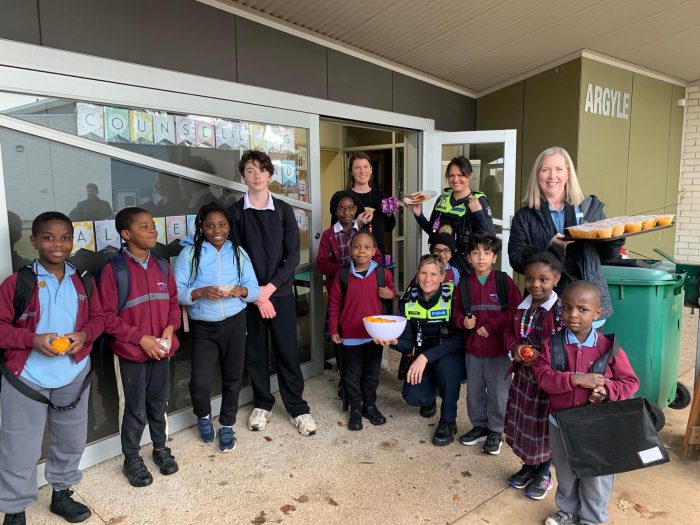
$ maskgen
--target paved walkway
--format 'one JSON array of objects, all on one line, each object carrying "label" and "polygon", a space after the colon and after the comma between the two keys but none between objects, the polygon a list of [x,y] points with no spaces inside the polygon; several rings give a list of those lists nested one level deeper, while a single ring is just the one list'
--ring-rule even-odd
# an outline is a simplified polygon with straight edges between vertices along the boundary
[{"label": "paved walkway", "polygon": [[[150,446],[143,450],[156,481],[151,486],[138,489],[130,487],[121,473],[121,456],[86,470],[84,479],[75,492],[94,512],[89,524],[191,524],[228,523],[237,524],[290,523],[332,524],[337,523],[366,524],[383,523],[536,524],[554,510],[553,490],[543,502],[528,501],[520,492],[504,487],[506,477],[520,467],[516,458],[505,445],[499,457],[483,454],[478,447],[465,447],[456,442],[444,448],[434,447],[430,442],[436,420],[422,419],[416,409],[406,406],[400,396],[400,384],[393,375],[382,375],[379,406],[388,418],[388,424],[351,433],[345,427],[345,417],[336,398],[336,376],[329,371],[307,382],[306,395],[320,429],[316,436],[305,438],[298,435],[278,402],[269,425],[263,432],[251,433],[240,423],[236,425],[240,442],[235,452],[223,454],[198,442],[193,428],[172,435],[170,445],[180,464],[180,472],[167,478],[159,475],[150,458]],[[700,477],[700,462],[683,462],[678,459],[689,412],[668,410],[662,437],[672,456],[671,464],[618,476],[610,506],[612,524],[648,523],[652,525],[700,523],[700,505],[696,504]],[[682,381],[691,387],[697,313],[692,318],[686,308],[683,333]],[[28,511],[28,523],[66,523],[48,512],[50,492],[46,486],[40,490],[40,501]],[[460,434],[468,429],[463,401],[458,422]],[[244,424],[252,408],[249,404],[240,409],[240,421]]]}]

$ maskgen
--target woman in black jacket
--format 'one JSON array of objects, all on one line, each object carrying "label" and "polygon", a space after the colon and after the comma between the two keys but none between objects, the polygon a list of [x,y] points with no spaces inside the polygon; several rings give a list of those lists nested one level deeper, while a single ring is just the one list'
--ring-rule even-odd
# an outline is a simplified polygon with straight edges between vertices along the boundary
[{"label": "woman in black jacket", "polygon": [[396,219],[393,213],[382,213],[382,201],[384,197],[379,189],[372,186],[372,166],[369,156],[363,152],[356,152],[349,158],[348,169],[349,178],[346,190],[360,203],[358,207],[357,218],[361,218],[361,222],[369,225],[368,229],[373,234],[384,263],[384,257],[387,253],[385,243],[385,234],[392,231],[396,225]]},{"label": "woman in black jacket", "polygon": [[593,282],[601,289],[602,320],[613,314],[606,281],[603,275],[601,263],[618,258],[623,241],[598,242],[578,241],[562,241],[565,228],[604,219],[604,204],[595,196],[583,196],[571,158],[565,149],[553,146],[543,151],[536,159],[528,183],[523,208],[517,211],[512,222],[508,250],[510,264],[516,272],[523,273],[523,248],[530,245],[542,250],[552,250],[563,260],[564,270],[556,290],[559,294],[568,283],[574,280],[585,280]]},{"label": "woman in black jacket", "polygon": [[466,157],[460,156],[452,159],[446,168],[445,177],[450,187],[443,192],[438,198],[429,219],[422,214],[422,204],[411,204],[404,202],[406,206],[413,212],[421,229],[430,235],[439,232],[445,232],[452,235],[457,249],[453,255],[454,263],[463,275],[471,271],[466,256],[466,247],[470,234],[480,232],[492,235],[496,234],[492,218],[491,209],[485,194],[478,192],[473,192],[470,188],[470,184],[473,173],[472,165]]}]

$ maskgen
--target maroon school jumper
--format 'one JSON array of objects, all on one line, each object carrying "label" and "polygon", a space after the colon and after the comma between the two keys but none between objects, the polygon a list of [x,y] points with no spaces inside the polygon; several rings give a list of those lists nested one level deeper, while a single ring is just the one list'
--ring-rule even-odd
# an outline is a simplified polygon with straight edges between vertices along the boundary
[{"label": "maroon school jumper", "polygon": [[[517,456],[527,465],[536,465],[550,459],[548,415],[548,396],[538,385],[532,366],[525,366],[514,361],[512,370],[514,374],[509,393],[505,419],[506,442]],[[531,302],[530,295],[521,303],[512,323],[508,325],[504,339],[506,348],[510,351],[519,344],[529,344],[540,351],[547,350],[551,334],[562,329],[562,322],[554,317],[559,308],[559,299],[554,291],[549,300],[535,310],[532,320],[532,330],[527,339],[523,339],[520,334],[521,318],[525,314],[526,326],[532,313],[529,309]]]},{"label": "maroon school jumper", "polygon": [[[15,375],[20,375],[32,350],[36,326],[40,318],[40,306],[38,296],[39,287],[35,285],[31,298],[22,315],[13,326],[14,308],[13,303],[18,274],[15,272],[4,280],[0,288],[0,339],[5,350],[5,365]],[[89,277],[92,281],[93,291],[89,301],[80,277],[77,272],[70,276],[78,297],[78,305],[75,332],[84,331],[86,335],[86,340],[81,350],[72,356],[76,363],[87,357],[91,351],[94,340],[102,333],[104,326],[104,320],[100,300],[93,278]]]}]

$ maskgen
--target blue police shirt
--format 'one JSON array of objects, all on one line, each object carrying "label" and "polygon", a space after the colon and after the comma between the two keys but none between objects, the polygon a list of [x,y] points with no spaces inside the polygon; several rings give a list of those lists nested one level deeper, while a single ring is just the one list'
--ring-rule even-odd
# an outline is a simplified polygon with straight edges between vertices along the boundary
[{"label": "blue police shirt", "polygon": [[[78,295],[71,277],[76,272],[72,265],[65,263],[65,274],[60,284],[55,275],[47,271],[39,262],[35,260],[34,265],[39,291],[38,297],[40,314],[35,333],[56,333],[60,335],[74,332],[78,310]],[[70,356],[65,355],[48,357],[33,348],[21,374],[22,377],[44,388],[60,388],[72,382],[90,360],[84,359],[78,363]]]}]

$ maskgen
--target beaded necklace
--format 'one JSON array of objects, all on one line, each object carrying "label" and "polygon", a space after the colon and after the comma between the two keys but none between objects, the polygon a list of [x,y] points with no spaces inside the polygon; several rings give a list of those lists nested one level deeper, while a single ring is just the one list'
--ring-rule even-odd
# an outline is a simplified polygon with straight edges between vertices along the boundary
[{"label": "beaded necklace", "polygon": [[527,311],[525,311],[521,317],[520,322],[520,335],[523,341],[528,340],[529,336],[532,331],[534,322],[534,317],[537,310],[538,309],[534,309],[530,315],[526,326]]}]

